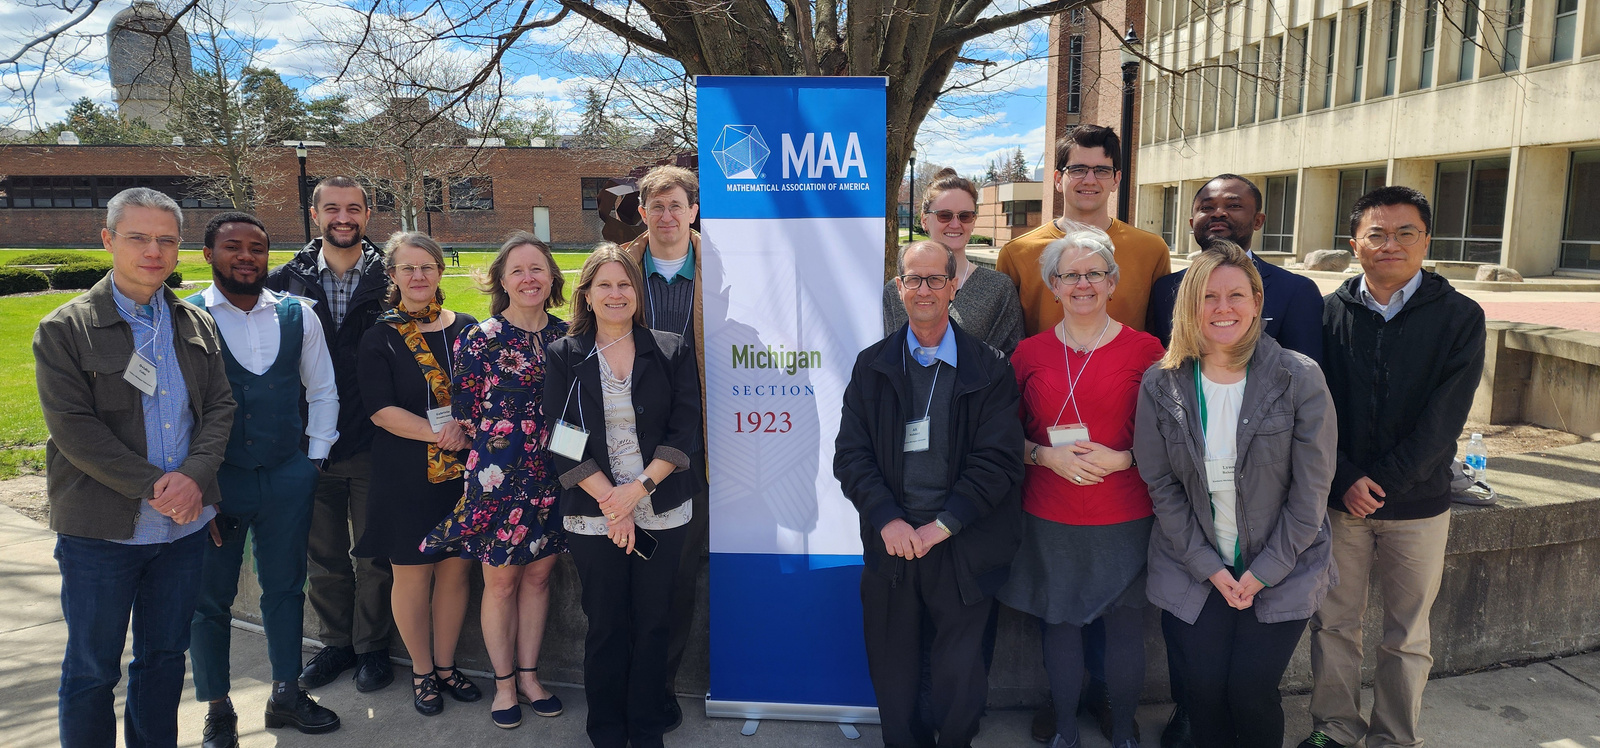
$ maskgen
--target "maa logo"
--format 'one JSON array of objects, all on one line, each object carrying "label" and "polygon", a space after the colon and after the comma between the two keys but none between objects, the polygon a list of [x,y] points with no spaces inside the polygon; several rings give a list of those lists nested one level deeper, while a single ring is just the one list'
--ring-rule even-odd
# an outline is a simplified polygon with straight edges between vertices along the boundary
[{"label": "maa logo", "polygon": [[788,133],[782,134],[783,165],[782,170],[783,178],[791,179],[791,168],[795,177],[814,179],[822,178],[825,167],[830,170],[833,179],[848,178],[853,167],[857,172],[857,178],[868,179],[858,133],[848,132],[842,158],[838,154],[832,133],[824,132],[817,144],[816,133],[807,133],[800,147],[796,149]]},{"label": "maa logo", "polygon": [[726,179],[733,180],[752,180],[758,178],[762,167],[770,154],[770,150],[755,125],[726,125],[719,135],[712,153]]}]

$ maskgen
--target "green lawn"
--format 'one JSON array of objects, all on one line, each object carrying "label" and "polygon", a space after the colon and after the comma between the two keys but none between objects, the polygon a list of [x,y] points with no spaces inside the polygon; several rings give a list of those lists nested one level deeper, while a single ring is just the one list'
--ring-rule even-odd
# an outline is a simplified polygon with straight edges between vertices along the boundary
[{"label": "green lawn", "polygon": [[[47,436],[37,395],[31,341],[38,322],[52,310],[76,296],[78,292],[60,292],[22,297],[0,297],[0,370],[13,373],[0,382],[0,479],[42,470],[43,452],[40,448]],[[482,318],[488,315],[489,298],[478,292],[472,271],[486,270],[494,252],[461,252],[461,267],[450,266],[441,284],[447,297],[446,307]],[[210,276],[210,269],[202,260],[201,251],[180,251],[179,268],[187,281],[204,283]],[[586,253],[556,253],[557,263],[563,270],[575,270],[582,266]],[[272,252],[271,261],[274,266],[290,259],[292,252]],[[0,250],[0,263],[13,256],[34,250]],[[576,272],[567,272],[568,290],[576,284]],[[99,258],[110,258],[103,250],[82,250]],[[554,311],[558,317],[568,318],[568,306]],[[179,292],[185,296],[196,292],[196,287]]]}]

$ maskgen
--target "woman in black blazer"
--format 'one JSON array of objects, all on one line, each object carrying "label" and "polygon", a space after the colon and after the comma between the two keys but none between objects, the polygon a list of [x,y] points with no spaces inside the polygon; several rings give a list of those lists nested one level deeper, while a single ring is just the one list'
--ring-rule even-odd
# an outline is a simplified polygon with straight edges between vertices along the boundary
[{"label": "woman in black blazer", "polygon": [[598,247],[584,264],[576,290],[569,335],[550,345],[544,413],[551,433],[550,450],[562,484],[561,511],[571,553],[583,585],[582,605],[589,622],[584,663],[588,735],[596,748],[659,747],[669,719],[668,695],[664,693],[672,588],[692,511],[689,498],[702,488],[701,472],[688,469],[701,444],[700,390],[695,356],[679,335],[651,330],[644,325],[638,294],[643,282],[637,262],[613,244]]}]

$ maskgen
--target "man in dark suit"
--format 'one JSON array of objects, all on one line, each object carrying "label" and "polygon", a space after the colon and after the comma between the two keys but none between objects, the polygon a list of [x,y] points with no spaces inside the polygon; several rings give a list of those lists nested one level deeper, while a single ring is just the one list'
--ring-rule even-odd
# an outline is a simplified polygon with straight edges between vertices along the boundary
[{"label": "man in dark suit", "polygon": [[[1302,353],[1321,363],[1322,358],[1321,311],[1323,307],[1322,295],[1312,280],[1264,261],[1251,254],[1263,282],[1263,331],[1284,347]],[[1231,241],[1249,251],[1254,233],[1264,224],[1267,215],[1261,210],[1262,196],[1258,187],[1246,178],[1232,174],[1221,174],[1205,184],[1193,199],[1190,224],[1195,242],[1203,249],[1218,238]],[[1179,271],[1157,280],[1152,286],[1145,330],[1158,337],[1164,346],[1170,344],[1174,300],[1185,271]]]},{"label": "man in dark suit", "polygon": [[[1321,364],[1323,347],[1322,320],[1323,300],[1320,291],[1312,280],[1266,262],[1252,253],[1252,259],[1263,281],[1263,331],[1285,348],[1301,352]],[[1249,251],[1254,233],[1265,223],[1261,191],[1249,180],[1234,173],[1216,176],[1201,188],[1193,200],[1190,224],[1195,242],[1203,249],[1218,238],[1231,241]],[[1174,303],[1184,272],[1180,270],[1159,279],[1152,285],[1145,330],[1158,338],[1164,347],[1170,345]],[[1188,714],[1176,695],[1181,691],[1179,675],[1169,656],[1169,677],[1172,683],[1171,693],[1177,705],[1160,741],[1161,748],[1188,748],[1194,745],[1190,737]]]}]

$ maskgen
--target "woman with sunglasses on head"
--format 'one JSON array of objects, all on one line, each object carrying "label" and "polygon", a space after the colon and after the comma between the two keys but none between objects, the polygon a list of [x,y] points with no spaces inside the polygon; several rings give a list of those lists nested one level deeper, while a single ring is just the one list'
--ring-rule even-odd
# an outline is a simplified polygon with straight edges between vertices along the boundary
[{"label": "woman with sunglasses on head", "polygon": [[503,244],[479,283],[490,298],[491,318],[465,329],[455,354],[453,415],[466,429],[472,444],[466,459],[466,493],[452,512],[424,541],[425,550],[458,550],[482,563],[484,583],[480,621],[497,684],[489,716],[496,726],[508,730],[522,724],[520,702],[542,717],[557,717],[564,711],[560,699],[542,686],[536,672],[548,612],[550,576],[558,555],[567,549],[556,503],[561,488],[545,447],[549,439],[542,412],[548,346],[566,335],[567,324],[547,312],[566,303],[563,276],[548,245],[527,231],[517,231]]},{"label": "woman with sunglasses on head", "polygon": [[392,606],[394,618],[412,662],[413,705],[425,716],[437,715],[443,708],[442,690],[460,701],[477,701],[482,692],[454,667],[455,650],[466,611],[471,560],[449,552],[426,552],[419,547],[426,536],[451,512],[463,494],[464,452],[471,444],[460,424],[451,417],[453,348],[464,328],[477,322],[472,316],[442,308],[443,294],[439,289],[444,263],[441,245],[423,233],[397,232],[385,243],[385,266],[392,283],[387,301],[391,306],[362,337],[357,357],[363,404],[378,429],[373,440],[370,492],[366,527],[352,555],[388,559],[393,571]]},{"label": "woman with sunglasses on head", "polygon": [[1104,620],[1106,681],[1110,692],[1113,747],[1138,748],[1133,719],[1144,677],[1145,558],[1153,520],[1151,502],[1131,454],[1138,387],[1146,369],[1163,355],[1156,338],[1111,319],[1106,306],[1120,276],[1110,239],[1100,230],[1084,226],[1045,246],[1039,272],[1062,308],[1063,322],[1020,343],[1011,359],[1022,395],[1026,474],[1023,486],[1024,538],[999,599],[1011,607],[1040,619],[1044,659],[1057,719],[1049,748],[1076,748],[1080,745],[1076,716],[1085,669],[1082,628],[1097,620]]},{"label": "woman with sunglasses on head", "polygon": [[[972,234],[976,218],[978,191],[971,181],[958,176],[954,170],[946,168],[937,173],[923,194],[921,224],[931,238],[950,248],[957,257],[956,277],[948,280],[957,286],[958,291],[950,307],[950,316],[963,330],[1009,356],[1023,336],[1023,316],[1016,288],[1009,277],[994,270],[971,263],[966,257],[965,248]],[[885,283],[883,299],[885,333],[899,328],[907,322],[905,308],[893,280]]]},{"label": "woman with sunglasses on head", "polygon": [[561,509],[568,547],[582,583],[582,606],[588,621],[584,660],[585,693],[588,701],[587,734],[596,748],[654,748],[660,746],[672,713],[664,691],[674,582],[693,509],[689,499],[704,486],[701,471],[689,469],[701,448],[701,407],[697,362],[691,346],[680,335],[646,328],[640,299],[641,269],[625,251],[606,243],[589,255],[579,276],[568,336],[550,344],[544,413],[551,436],[548,448],[562,484]]}]

